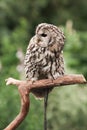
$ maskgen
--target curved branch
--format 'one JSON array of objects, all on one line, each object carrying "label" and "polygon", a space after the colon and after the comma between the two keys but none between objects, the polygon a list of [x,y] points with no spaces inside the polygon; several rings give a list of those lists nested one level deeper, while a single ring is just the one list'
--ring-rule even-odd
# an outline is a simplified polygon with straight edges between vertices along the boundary
[{"label": "curved branch", "polygon": [[29,94],[31,90],[32,92],[32,89],[44,88],[55,87],[60,87],[64,85],[79,84],[83,84],[87,83],[87,82],[83,75],[77,75],[73,74],[75,75],[66,75],[58,77],[56,80],[47,79],[41,80],[39,80],[33,83],[30,81],[23,81],[12,78],[10,78],[6,79],[6,85],[10,85],[12,84],[17,86],[18,88],[21,99],[21,108],[20,112],[16,118],[3,130],[15,130],[25,118],[28,112],[30,103],[29,98]]},{"label": "curved branch", "polygon": [[[27,89],[27,88],[22,86],[18,86],[18,88],[21,100],[21,107],[20,112],[14,120],[3,130],[15,130],[21,123],[25,118],[27,116],[29,109],[30,102],[29,99],[29,89]],[[9,78],[7,82],[11,81],[11,82],[15,81],[14,82],[17,80],[10,78],[10,80]],[[9,82],[9,84],[10,84],[10,83]],[[12,82],[12,84],[13,84],[13,83]]]}]

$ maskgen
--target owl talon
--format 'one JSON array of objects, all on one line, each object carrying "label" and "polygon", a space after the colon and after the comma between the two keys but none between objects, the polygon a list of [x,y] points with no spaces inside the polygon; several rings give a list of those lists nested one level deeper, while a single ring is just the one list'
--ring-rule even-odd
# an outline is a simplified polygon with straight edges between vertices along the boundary
[{"label": "owl talon", "polygon": [[31,81],[32,85],[35,81]]},{"label": "owl talon", "polygon": [[28,80],[28,83],[29,81],[31,85],[35,82],[31,80]]}]

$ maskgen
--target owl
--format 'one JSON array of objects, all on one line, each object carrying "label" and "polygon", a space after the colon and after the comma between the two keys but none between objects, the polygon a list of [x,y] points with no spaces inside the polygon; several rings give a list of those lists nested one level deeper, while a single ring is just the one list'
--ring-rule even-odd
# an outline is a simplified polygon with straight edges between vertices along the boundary
[{"label": "owl", "polygon": [[[25,59],[24,63],[26,76],[27,80],[34,82],[34,81],[42,79],[52,79],[52,80],[57,78],[61,75],[64,75],[64,66],[63,53],[63,49],[64,45],[65,37],[62,31],[56,26],[52,24],[44,23],[40,23],[36,28],[35,34],[31,39],[27,48]],[[41,98],[45,96],[46,88],[42,89],[41,88],[39,89],[32,89],[31,91],[37,98]],[[51,91],[51,89],[48,90]]]}]

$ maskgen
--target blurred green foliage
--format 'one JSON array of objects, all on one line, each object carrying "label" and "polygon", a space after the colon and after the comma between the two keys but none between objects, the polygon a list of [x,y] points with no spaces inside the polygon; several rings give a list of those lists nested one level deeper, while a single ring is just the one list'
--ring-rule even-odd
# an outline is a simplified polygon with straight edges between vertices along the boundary
[{"label": "blurred green foliage", "polygon": [[[21,62],[17,55],[18,50],[22,50],[22,53],[25,54],[26,50],[29,40],[34,34],[34,32],[36,25],[42,22],[47,22],[52,23],[58,26],[63,29],[66,37],[66,40],[64,49],[65,67],[66,73],[83,73],[87,78],[87,1],[85,0],[74,1],[72,0],[25,0],[0,0],[0,130],[4,129],[15,117],[18,113],[20,108],[20,99],[18,93],[17,88],[13,87],[6,87],[5,83],[5,79],[11,76],[15,78],[21,78],[22,72],[18,71],[17,67]],[[86,86],[68,86],[60,88],[53,90],[49,97],[48,110],[48,130],[87,130],[87,122],[86,124],[87,116],[87,90]],[[29,114],[23,123],[19,126],[18,130],[43,130],[43,101],[36,100],[32,94],[30,95],[31,101],[30,111]]]}]

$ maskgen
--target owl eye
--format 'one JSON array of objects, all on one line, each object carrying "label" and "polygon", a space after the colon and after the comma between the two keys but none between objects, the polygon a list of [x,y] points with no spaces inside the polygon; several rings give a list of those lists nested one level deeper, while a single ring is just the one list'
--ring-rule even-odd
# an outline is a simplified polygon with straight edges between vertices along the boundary
[{"label": "owl eye", "polygon": [[41,35],[42,37],[46,37],[48,35],[43,33]]}]

